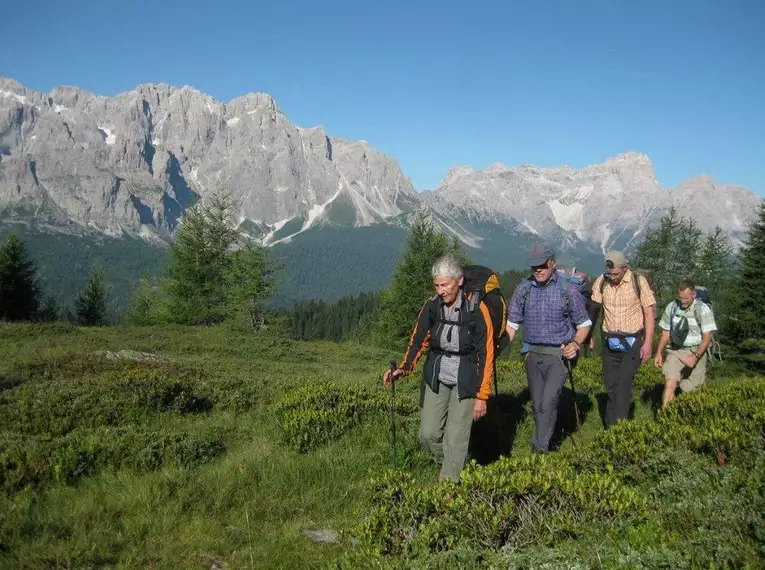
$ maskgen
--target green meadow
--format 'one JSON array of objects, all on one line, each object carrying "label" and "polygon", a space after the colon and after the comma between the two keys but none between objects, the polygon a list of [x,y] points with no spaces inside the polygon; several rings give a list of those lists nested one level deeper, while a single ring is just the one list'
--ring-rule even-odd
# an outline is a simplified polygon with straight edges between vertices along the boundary
[{"label": "green meadow", "polygon": [[[408,377],[396,390],[397,468],[392,469],[390,392],[382,387],[381,376],[394,353],[356,342],[297,341],[274,329],[243,333],[224,327],[79,327],[67,324],[4,324],[0,324],[0,568],[764,568],[765,564],[765,385],[761,377],[727,376],[721,364],[700,393],[679,397],[670,409],[658,410],[661,377],[650,363],[642,366],[635,384],[635,419],[604,432],[601,418],[604,402],[598,357],[582,359],[575,370],[576,395],[567,387],[562,395],[555,453],[542,457],[529,455],[533,419],[522,367],[515,359],[498,362],[499,395],[492,399],[487,417],[474,425],[471,459],[461,486],[435,482],[436,468],[417,443],[419,376]],[[327,531],[325,543],[310,538],[311,531]]]}]

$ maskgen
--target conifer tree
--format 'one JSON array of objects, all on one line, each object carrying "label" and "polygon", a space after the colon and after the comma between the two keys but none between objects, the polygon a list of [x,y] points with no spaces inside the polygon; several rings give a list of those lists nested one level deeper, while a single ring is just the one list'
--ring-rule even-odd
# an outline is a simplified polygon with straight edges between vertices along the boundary
[{"label": "conifer tree", "polygon": [[467,261],[459,250],[459,241],[450,240],[434,228],[432,224],[423,214],[419,214],[413,224],[403,253],[395,269],[390,286],[383,291],[380,303],[378,324],[375,328],[374,339],[379,344],[401,349],[406,343],[415,320],[424,302],[433,292],[433,279],[431,273],[432,264],[441,256],[450,253],[458,255],[463,262]]},{"label": "conifer tree", "polygon": [[172,258],[167,268],[168,280],[166,284],[169,317],[174,322],[185,324],[213,324],[223,322],[227,312],[225,277],[231,259],[230,250],[240,237],[233,220],[235,205],[233,200],[224,192],[215,192],[204,202],[197,204],[184,213],[180,226],[174,235],[174,242],[171,246]]},{"label": "conifer tree", "polygon": [[125,315],[125,319],[128,324],[135,326],[143,326],[154,325],[167,322],[166,307],[166,301],[163,290],[149,278],[144,277],[139,280],[138,286],[134,289],[130,306]]},{"label": "conifer tree", "polygon": [[709,288],[715,298],[724,292],[731,280],[734,272],[735,266],[733,254],[733,246],[727,234],[718,226],[703,239],[702,245],[694,278],[698,283],[702,283]]},{"label": "conifer tree", "polygon": [[735,287],[734,321],[737,339],[742,342],[754,339],[765,340],[765,288],[763,284],[765,280],[765,199],[760,204],[757,219],[750,225],[747,239],[741,253],[740,263],[741,269]]},{"label": "conifer tree", "polygon": [[43,322],[53,322],[58,321],[61,316],[61,313],[58,301],[53,295],[49,293],[44,298],[37,315],[38,319]]},{"label": "conifer tree", "polygon": [[103,276],[103,271],[100,265],[96,264],[93,267],[87,284],[74,301],[75,307],[75,321],[81,325],[90,326],[102,326],[107,324],[107,298],[109,287],[106,283]]},{"label": "conifer tree", "polygon": [[0,249],[0,319],[15,321],[35,319],[40,308],[40,294],[35,265],[28,257],[24,244],[15,234],[10,234]]},{"label": "conifer tree", "polygon": [[187,210],[175,235],[171,250],[172,258],[166,270],[168,278],[165,285],[167,319],[177,323],[193,325],[243,322],[254,328],[261,328],[265,323],[266,300],[275,292],[276,276],[280,269],[265,247],[257,245],[246,237],[236,226],[235,219],[237,204],[226,191],[219,191],[207,197],[205,201]]},{"label": "conifer tree", "polygon": [[658,227],[648,231],[643,241],[638,247],[632,266],[650,270],[652,274],[652,287],[660,305],[668,302],[675,296],[677,283],[684,278],[692,278],[697,267],[702,248],[702,232],[693,219],[680,217],[675,208],[671,208],[668,214],[662,217]]},{"label": "conifer tree", "polygon": [[226,267],[224,278],[228,286],[227,295],[227,316],[233,323],[242,318],[248,327],[259,329],[265,327],[265,301],[272,296],[276,289],[276,275],[280,268],[271,258],[269,251],[264,247],[248,241],[243,247],[231,253],[230,260]]}]

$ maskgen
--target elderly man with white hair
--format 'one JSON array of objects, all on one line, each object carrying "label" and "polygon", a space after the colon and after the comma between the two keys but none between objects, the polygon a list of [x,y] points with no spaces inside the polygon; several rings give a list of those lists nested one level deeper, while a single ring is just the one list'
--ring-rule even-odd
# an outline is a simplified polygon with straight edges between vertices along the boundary
[{"label": "elderly man with white hair", "polygon": [[495,353],[493,325],[488,308],[483,300],[471,311],[470,295],[463,291],[464,280],[462,267],[453,255],[446,255],[435,262],[431,269],[435,294],[426,301],[419,312],[405,355],[397,370],[385,372],[385,384],[412,373],[422,355],[427,352],[422,381],[420,440],[424,447],[431,452],[440,468],[439,479],[458,481],[467,456],[472,423],[485,415],[492,388]]}]

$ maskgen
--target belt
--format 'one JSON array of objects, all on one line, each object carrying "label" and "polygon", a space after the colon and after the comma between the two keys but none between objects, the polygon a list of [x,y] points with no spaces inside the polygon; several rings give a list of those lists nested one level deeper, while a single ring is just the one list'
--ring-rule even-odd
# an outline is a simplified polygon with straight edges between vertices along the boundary
[{"label": "belt", "polygon": [[698,349],[700,345],[696,344],[698,345],[686,346],[682,346],[670,345],[669,349],[677,351],[678,350],[696,350]]},{"label": "belt", "polygon": [[604,331],[604,335],[609,336],[633,337],[642,336],[644,333],[644,328],[632,333],[614,332]]},{"label": "belt", "polygon": [[560,346],[550,345],[533,344],[529,344],[529,352],[540,354],[557,356],[561,356],[562,354]]},{"label": "belt", "polygon": [[434,354],[439,355],[461,356],[465,356],[469,355],[473,353],[473,351],[454,351],[446,350],[438,348],[432,348],[431,350]]}]

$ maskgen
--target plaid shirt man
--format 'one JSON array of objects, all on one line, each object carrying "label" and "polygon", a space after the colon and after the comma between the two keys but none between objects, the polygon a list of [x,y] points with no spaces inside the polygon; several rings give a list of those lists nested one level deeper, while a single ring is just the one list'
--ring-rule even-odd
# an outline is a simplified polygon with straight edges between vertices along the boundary
[{"label": "plaid shirt man", "polygon": [[516,288],[511,299],[508,322],[510,327],[516,330],[524,323],[523,340],[529,344],[540,345],[559,346],[572,340],[576,332],[573,323],[579,328],[593,325],[586,311],[584,300],[578,288],[572,284],[568,287],[569,293],[569,305],[570,319],[564,315],[563,278],[554,273],[544,286],[532,279],[530,291],[524,300],[524,288],[529,286],[521,282]]}]

